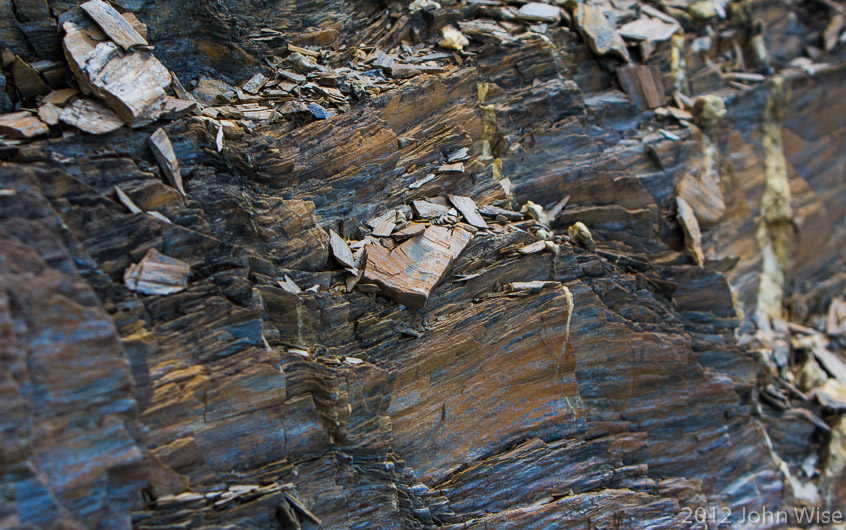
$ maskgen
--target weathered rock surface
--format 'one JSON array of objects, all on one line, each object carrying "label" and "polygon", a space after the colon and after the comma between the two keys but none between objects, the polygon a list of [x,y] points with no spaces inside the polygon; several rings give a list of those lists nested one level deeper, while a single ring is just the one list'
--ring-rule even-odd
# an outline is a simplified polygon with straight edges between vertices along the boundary
[{"label": "weathered rock surface", "polygon": [[[88,51],[67,56],[71,73],[89,72],[101,84],[83,88],[100,102],[127,103],[123,127],[93,137],[62,124],[63,115],[82,121],[87,100],[8,93],[11,101],[64,107],[43,138],[4,138],[0,150],[0,517],[2,528],[457,528],[697,528],[697,507],[738,529],[741,510],[846,509],[846,385],[843,381],[846,220],[846,47],[826,36],[836,12],[757,0],[702,21],[700,10],[668,4],[661,13],[577,3],[551,16],[518,18],[522,4],[431,2],[417,9],[369,2],[114,2],[114,7],[162,61],[139,93],[107,93],[116,81],[132,89],[133,79],[96,78],[100,65],[73,61],[100,48],[108,62],[150,61],[150,51],[122,49],[68,13],[68,34],[56,32],[65,4],[0,0],[0,42],[45,78],[64,64],[62,38]],[[684,28],[671,38],[624,40],[616,30],[644,14]],[[168,97],[188,101],[201,100],[186,116],[153,124]],[[460,28],[469,44],[446,52],[437,46],[444,27]],[[138,289],[140,265],[153,261],[152,289]],[[618,72],[631,59],[637,72],[624,93]],[[152,151],[149,139],[161,126],[167,152]],[[699,226],[698,248],[685,243],[687,223]],[[723,75],[743,66],[753,85]],[[328,111],[316,120],[309,103]]]}]

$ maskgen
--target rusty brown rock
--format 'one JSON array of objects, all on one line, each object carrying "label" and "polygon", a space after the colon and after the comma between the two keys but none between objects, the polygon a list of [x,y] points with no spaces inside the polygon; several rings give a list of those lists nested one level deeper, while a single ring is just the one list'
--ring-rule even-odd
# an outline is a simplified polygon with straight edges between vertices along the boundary
[{"label": "rusty brown rock", "polygon": [[616,69],[617,76],[624,90],[640,109],[649,109],[663,106],[667,100],[660,70],[654,66],[636,65],[627,65]]},{"label": "rusty brown rock", "polygon": [[423,307],[434,287],[442,280],[453,261],[470,241],[472,235],[459,228],[452,229],[439,226],[430,226],[420,235],[412,238],[389,251],[378,245],[371,244],[366,247],[367,260],[362,281],[378,285],[385,293],[400,303],[415,307]]},{"label": "rusty brown rock", "polygon": [[10,138],[31,138],[49,133],[49,128],[43,121],[26,111],[15,112],[17,113],[4,114],[0,114],[0,133]]}]

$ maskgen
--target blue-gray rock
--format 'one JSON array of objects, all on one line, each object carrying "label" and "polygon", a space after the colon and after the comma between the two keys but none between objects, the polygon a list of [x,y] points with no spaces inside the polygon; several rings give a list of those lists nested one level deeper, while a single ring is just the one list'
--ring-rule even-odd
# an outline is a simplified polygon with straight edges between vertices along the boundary
[{"label": "blue-gray rock", "polygon": [[320,105],[316,103],[310,103],[308,108],[314,117],[319,120],[327,119],[333,116],[333,113]]}]

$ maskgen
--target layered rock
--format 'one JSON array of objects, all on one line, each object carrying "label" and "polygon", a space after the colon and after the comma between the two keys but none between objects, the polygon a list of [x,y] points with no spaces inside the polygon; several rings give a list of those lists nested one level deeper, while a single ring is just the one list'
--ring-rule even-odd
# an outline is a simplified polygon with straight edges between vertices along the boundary
[{"label": "layered rock", "polygon": [[[253,79],[248,52],[273,56],[272,45],[318,46],[334,29],[341,56],[346,42],[392,49],[402,39],[436,40],[448,22],[470,34],[469,54],[434,74],[421,73],[348,101],[325,120],[302,115],[252,126],[223,117],[191,116],[162,125],[182,175],[183,192],[171,186],[148,142],[158,124],[95,137],[71,134],[3,147],[0,202],[3,436],[0,522],[4,527],[237,528],[689,528],[693,510],[738,516],[744,509],[844,508],[842,407],[820,388],[837,386],[836,363],[814,369],[819,349],[837,358],[842,337],[783,322],[786,318],[821,329],[830,301],[843,291],[844,183],[842,46],[813,74],[787,65],[825,24],[814,17],[792,18],[784,6],[751,4],[775,41],[784,33],[803,42],[770,42],[770,60],[781,72],[752,88],[731,86],[693,46],[695,20],[682,41],[661,41],[643,62],[665,77],[664,98],[716,95],[727,107],[725,118],[684,123],[655,114],[619,89],[613,56],[598,59],[575,27],[560,25],[502,34],[509,22],[490,7],[454,4],[389,17],[371,3],[279,4],[251,11],[242,4],[198,5],[198,25],[178,39],[177,13],[140,2],[135,7],[161,60],[182,77],[196,64],[219,67],[231,81]],[[184,276],[170,294],[151,294],[125,284],[126,271],[159,253]],[[395,210],[426,226],[422,234],[396,235],[398,224],[364,245],[368,221]],[[688,202],[701,229],[701,263],[686,249],[676,197],[711,198]],[[330,255],[330,230],[353,243],[363,280]],[[485,220],[467,225],[450,213],[449,195],[473,198]],[[368,260],[390,260],[395,253],[402,264],[367,280]],[[567,229],[579,222],[588,228],[595,248],[570,239]],[[425,199],[447,211],[425,219],[409,205]],[[444,253],[430,241],[449,232],[462,243]],[[432,262],[423,289],[409,299],[401,295]],[[270,40],[249,39],[266,26],[275,29]],[[442,169],[464,148],[460,170]],[[8,38],[16,53],[26,56],[25,40]]]}]

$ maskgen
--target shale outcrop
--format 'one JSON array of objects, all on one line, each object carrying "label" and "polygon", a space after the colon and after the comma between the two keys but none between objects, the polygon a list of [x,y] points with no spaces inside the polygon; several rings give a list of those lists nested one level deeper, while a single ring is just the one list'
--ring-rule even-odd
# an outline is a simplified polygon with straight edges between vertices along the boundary
[{"label": "shale outcrop", "polygon": [[[832,520],[800,520],[797,513],[837,515],[846,509],[846,6],[833,0],[557,1],[480,0],[200,2],[0,0],[0,527],[13,529],[298,528],[354,529],[735,528],[827,527]],[[767,510],[776,515],[757,522],[742,516]]]}]

